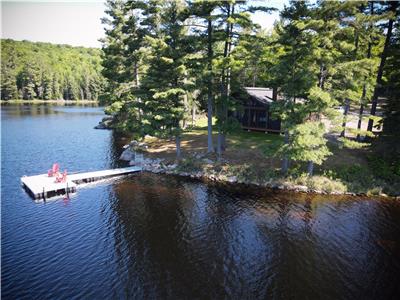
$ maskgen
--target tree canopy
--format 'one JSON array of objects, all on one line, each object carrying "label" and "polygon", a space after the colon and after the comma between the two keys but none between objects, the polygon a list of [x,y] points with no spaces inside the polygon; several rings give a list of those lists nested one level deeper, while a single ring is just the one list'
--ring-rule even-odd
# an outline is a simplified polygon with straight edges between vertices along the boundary
[{"label": "tree canopy", "polygon": [[33,100],[31,99],[54,100],[60,99],[69,100],[97,100],[102,93],[104,83],[104,79],[101,73],[101,50],[92,48],[74,47],[67,45],[57,45],[46,43],[23,41],[17,41],[5,39],[1,41],[1,70],[2,78],[1,99],[5,100],[16,99]]}]

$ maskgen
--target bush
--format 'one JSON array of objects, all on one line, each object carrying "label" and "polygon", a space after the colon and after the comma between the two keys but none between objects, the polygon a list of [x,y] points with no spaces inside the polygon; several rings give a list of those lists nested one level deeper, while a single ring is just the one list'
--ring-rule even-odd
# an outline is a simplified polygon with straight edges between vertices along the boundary
[{"label": "bush", "polygon": [[196,172],[201,171],[203,166],[201,161],[198,160],[193,158],[185,158],[180,161],[178,165],[177,170],[181,172]]},{"label": "bush", "polygon": [[310,177],[304,174],[293,180],[297,184],[308,186],[307,187],[312,190],[317,190],[329,193],[335,192],[339,192],[342,193],[347,191],[347,186],[340,181],[338,180],[331,179],[327,177],[323,176],[314,176]]},{"label": "bush", "polygon": [[382,158],[375,156],[372,155],[368,157],[368,162],[369,166],[373,172],[377,177],[381,178],[390,182],[396,182],[394,181],[400,182],[400,162],[394,162],[390,165],[387,161]]},{"label": "bush", "polygon": [[341,137],[337,139],[341,142],[341,144],[344,148],[353,149],[359,149],[368,147],[372,144],[368,143],[358,142],[354,140],[349,140],[351,139]]}]

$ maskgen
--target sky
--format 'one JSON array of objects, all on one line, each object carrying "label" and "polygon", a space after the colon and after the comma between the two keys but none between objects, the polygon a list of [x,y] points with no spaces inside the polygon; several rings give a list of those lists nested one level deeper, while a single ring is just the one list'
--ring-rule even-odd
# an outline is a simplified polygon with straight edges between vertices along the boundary
[{"label": "sky", "polygon": [[[14,0],[12,1],[1,1],[1,38],[9,38],[17,40],[25,40],[47,42],[61,44],[68,44],[73,46],[100,47],[101,45],[99,41],[104,35],[103,25],[101,23],[101,18],[105,16],[104,11],[105,8],[104,1],[96,0],[89,0],[81,1],[77,0],[29,1]],[[274,21],[278,19],[279,12],[268,14],[260,12],[253,14],[253,21],[258,23],[264,28],[268,29],[272,28]],[[260,5],[266,5],[282,9],[287,0],[252,0],[253,4]]]}]

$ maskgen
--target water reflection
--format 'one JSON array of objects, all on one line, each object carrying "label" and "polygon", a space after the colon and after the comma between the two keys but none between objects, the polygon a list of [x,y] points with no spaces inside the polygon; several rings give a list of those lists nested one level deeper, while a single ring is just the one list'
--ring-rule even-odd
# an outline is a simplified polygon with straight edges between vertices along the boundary
[{"label": "water reflection", "polygon": [[51,163],[57,161],[71,171],[85,171],[119,167],[127,164],[118,160],[123,146],[130,139],[114,132],[92,129],[102,117],[101,107],[63,107],[47,106],[2,106],[2,178],[1,182],[2,214],[1,246],[2,254],[2,299],[112,299],[151,298],[190,299],[194,298],[273,299],[400,299],[400,286],[397,281],[400,276],[400,203],[393,200],[319,196],[268,191],[237,185],[214,185],[170,176],[154,175],[143,173],[82,188],[68,199],[34,203],[21,187],[18,179],[25,174],[37,174],[48,169]]},{"label": "water reflection", "polygon": [[[393,232],[391,224],[397,219],[387,218],[383,221],[379,214],[383,211],[393,211],[394,204],[398,213],[398,204],[370,200],[301,196],[295,199],[293,194],[275,194],[241,187],[207,186],[194,182],[183,181],[177,178],[157,176],[147,174],[114,186],[116,199],[112,208],[115,213],[111,218],[118,218],[115,234],[115,247],[118,254],[119,272],[125,279],[123,288],[126,297],[177,298],[264,298],[269,297],[277,299],[297,298],[324,299],[389,297],[398,294],[397,284],[388,285],[386,281],[399,275],[399,253],[387,254],[376,242],[376,237]],[[378,228],[368,220],[380,219]],[[371,293],[370,288],[387,287]],[[397,265],[390,265],[389,261],[396,261]],[[377,281],[378,274],[385,274]],[[398,226],[394,231],[400,234]]]},{"label": "water reflection", "polygon": [[15,118],[16,117],[31,116],[29,117],[52,115],[62,113],[78,113],[84,115],[92,115],[96,114],[99,115],[103,114],[103,110],[97,106],[99,105],[95,103],[85,104],[78,106],[75,104],[66,104],[62,103],[58,104],[42,104],[38,105],[26,104],[21,104],[17,105],[13,104],[2,103],[1,106],[2,116]]}]

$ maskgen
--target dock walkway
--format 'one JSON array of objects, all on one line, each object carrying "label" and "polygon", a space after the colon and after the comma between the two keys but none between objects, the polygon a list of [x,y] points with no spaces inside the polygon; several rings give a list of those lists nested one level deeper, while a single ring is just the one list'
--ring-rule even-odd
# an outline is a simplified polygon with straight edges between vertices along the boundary
[{"label": "dock walkway", "polygon": [[83,183],[90,182],[101,179],[110,177],[119,176],[141,171],[141,167],[134,166],[130,167],[106,170],[72,174],[67,176],[66,182],[55,183],[55,177],[50,177],[46,174],[31,176],[25,176],[21,178],[22,186],[36,199],[50,197],[54,195],[65,194],[76,192],[78,184]]}]

